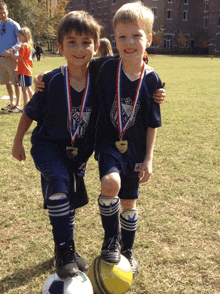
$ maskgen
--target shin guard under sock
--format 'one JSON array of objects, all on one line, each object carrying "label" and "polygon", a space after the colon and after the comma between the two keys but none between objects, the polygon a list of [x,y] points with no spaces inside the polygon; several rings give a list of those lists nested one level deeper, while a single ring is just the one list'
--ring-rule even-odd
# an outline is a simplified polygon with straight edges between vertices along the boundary
[{"label": "shin guard under sock", "polygon": [[52,226],[52,230],[55,244],[58,245],[66,243],[72,241],[72,233],[70,223],[70,210],[69,201],[68,197],[64,194],[55,194],[48,199],[47,206],[49,214],[50,222]]},{"label": "shin guard under sock", "polygon": [[119,223],[119,218],[120,200],[118,196],[114,197],[110,197],[102,196],[100,194],[98,201],[101,216],[102,222],[103,227],[105,232],[105,240],[107,240],[112,237],[116,235],[120,234]]},{"label": "shin guard under sock", "polygon": [[132,249],[133,247],[134,242],[135,238],[135,234],[137,229],[138,217],[138,210],[136,209],[130,209],[132,210],[127,210],[123,211],[120,215],[121,229],[122,238],[123,250]]}]

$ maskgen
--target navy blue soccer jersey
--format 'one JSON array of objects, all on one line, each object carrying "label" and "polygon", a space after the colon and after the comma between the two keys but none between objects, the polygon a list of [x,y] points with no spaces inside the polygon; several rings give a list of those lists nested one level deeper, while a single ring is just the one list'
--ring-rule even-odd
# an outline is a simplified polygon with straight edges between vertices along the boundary
[{"label": "navy blue soccer jersey", "polygon": [[[148,127],[156,128],[161,126],[161,121],[160,108],[159,104],[155,103],[152,95],[157,89],[162,87],[161,81],[157,73],[151,68],[147,67],[140,92],[140,98],[137,104],[133,115],[123,139],[128,141],[128,150],[123,154],[124,158],[127,158],[128,166],[130,161],[132,171],[134,163],[142,163],[146,154],[146,134]],[[112,151],[113,157],[118,151],[114,143],[119,140],[119,136],[116,101],[116,78],[119,58],[112,58],[104,63],[98,76],[97,83],[97,91],[100,109],[97,124],[97,128],[95,150],[97,156],[100,152],[105,153],[111,153]],[[122,90],[121,93],[121,99],[122,119],[124,125],[131,113],[138,83],[138,80],[131,81],[122,70],[121,79]]]},{"label": "navy blue soccer jersey", "polygon": [[[70,146],[71,144],[70,127],[69,126],[67,106],[65,94],[64,73],[64,67],[61,67],[50,72],[44,76],[45,88],[45,92],[40,92],[34,95],[25,108],[25,112],[30,119],[37,121],[37,125],[32,134],[31,141],[33,145],[42,143],[55,144],[60,144],[60,146]],[[94,149],[95,129],[98,108],[97,103],[96,92],[95,88],[96,72],[93,68],[90,73],[90,87],[88,99],[78,128],[76,139],[74,143],[74,147],[78,148],[78,154],[74,160],[81,162],[86,162],[91,155]],[[84,90],[78,92],[73,88],[71,87],[72,114],[73,124],[79,121],[79,116],[82,98]]]}]

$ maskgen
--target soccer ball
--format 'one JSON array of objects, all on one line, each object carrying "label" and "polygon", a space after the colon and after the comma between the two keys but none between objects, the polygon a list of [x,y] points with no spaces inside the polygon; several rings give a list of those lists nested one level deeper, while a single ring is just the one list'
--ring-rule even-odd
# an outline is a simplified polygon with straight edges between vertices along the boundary
[{"label": "soccer ball", "polygon": [[111,265],[106,263],[102,260],[100,256],[95,258],[93,262],[90,266],[88,275],[93,286],[94,292],[97,294],[121,294],[126,292],[129,288],[132,282],[133,273],[129,262],[122,254],[121,259],[117,265]]},{"label": "soccer ball", "polygon": [[77,276],[67,279],[64,280],[59,278],[59,276],[55,273],[50,275],[48,279],[45,282],[42,290],[42,294],[93,294],[93,288],[91,283],[89,279],[83,272],[79,272]]}]

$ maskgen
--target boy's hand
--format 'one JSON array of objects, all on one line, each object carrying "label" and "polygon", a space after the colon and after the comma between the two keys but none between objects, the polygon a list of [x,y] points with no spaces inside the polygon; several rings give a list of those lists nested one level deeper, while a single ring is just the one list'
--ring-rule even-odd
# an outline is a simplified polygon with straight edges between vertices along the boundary
[{"label": "boy's hand", "polygon": [[166,92],[165,89],[161,88],[160,89],[156,89],[158,90],[153,94],[154,101],[157,103],[162,104],[164,101],[166,96]]},{"label": "boy's hand", "polygon": [[45,74],[45,72],[43,72],[41,73],[37,76],[34,78],[35,90],[36,93],[41,92],[43,92],[45,87],[45,83],[43,82],[43,78]]},{"label": "boy's hand", "polygon": [[25,151],[23,146],[22,143],[19,143],[15,141],[14,144],[12,151],[12,156],[18,160],[19,161],[23,161],[21,160],[25,161],[26,159]]},{"label": "boy's hand", "polygon": [[151,158],[150,160],[145,159],[142,165],[141,169],[139,173],[139,184],[145,183],[145,182],[149,181],[150,178],[152,174],[152,162]]}]

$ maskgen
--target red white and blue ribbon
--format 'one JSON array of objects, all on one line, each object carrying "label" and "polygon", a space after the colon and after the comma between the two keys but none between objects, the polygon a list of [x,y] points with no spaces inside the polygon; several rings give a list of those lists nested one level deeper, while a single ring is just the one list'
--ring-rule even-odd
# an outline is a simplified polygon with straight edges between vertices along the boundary
[{"label": "red white and blue ribbon", "polygon": [[73,125],[72,106],[71,94],[70,83],[69,70],[68,66],[65,66],[64,71],[65,94],[65,95],[67,106],[68,116],[70,124],[71,131],[70,132],[71,138],[71,142],[73,146],[75,140],[77,136],[78,131],[82,117],[82,115],[85,109],[88,99],[89,96],[90,80],[89,70],[87,70],[85,87],[82,100],[81,105],[78,123],[76,124],[77,126],[74,130]]},{"label": "red white and blue ribbon", "polygon": [[118,64],[118,66],[116,78],[116,96],[117,112],[117,116],[119,135],[121,139],[122,139],[124,135],[128,128],[130,122],[133,118],[134,112],[135,114],[135,109],[140,98],[140,93],[144,76],[145,74],[145,64],[143,64],[139,78],[139,79],[135,95],[135,97],[132,109],[130,115],[127,120],[127,121],[123,127],[123,123],[122,105],[121,101],[122,85],[121,79],[122,71],[122,58],[120,58]]}]

